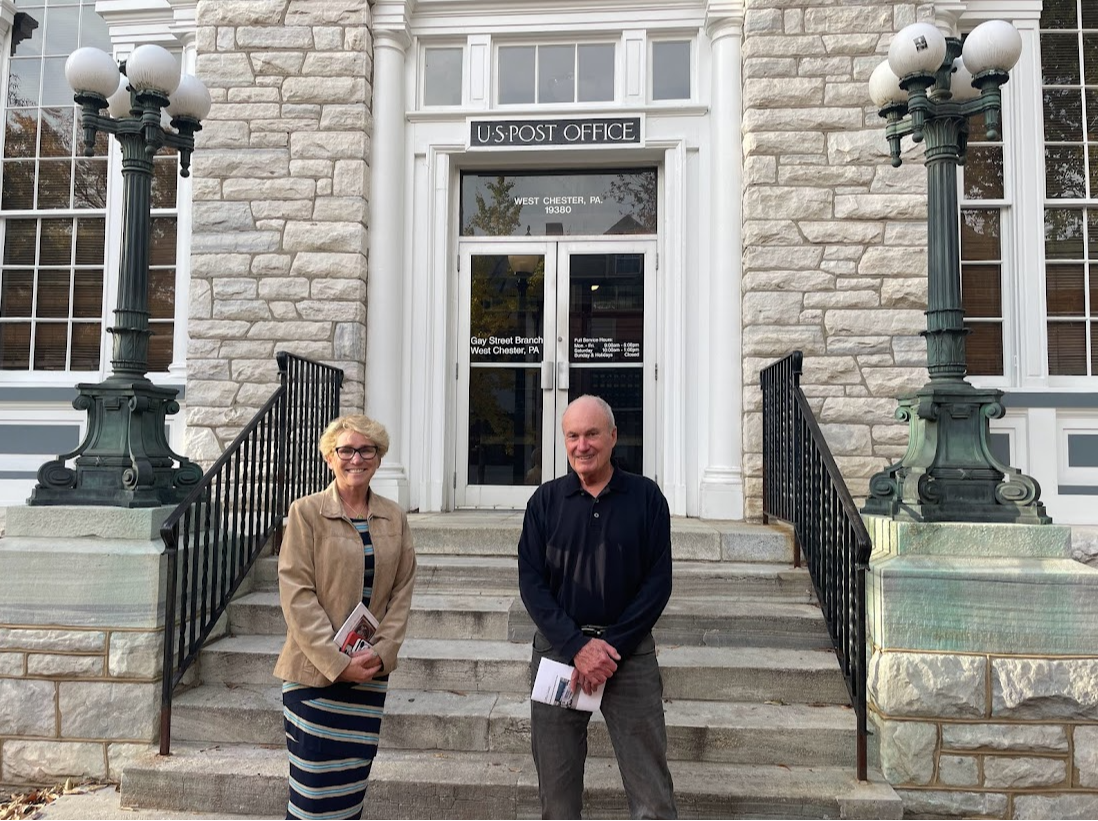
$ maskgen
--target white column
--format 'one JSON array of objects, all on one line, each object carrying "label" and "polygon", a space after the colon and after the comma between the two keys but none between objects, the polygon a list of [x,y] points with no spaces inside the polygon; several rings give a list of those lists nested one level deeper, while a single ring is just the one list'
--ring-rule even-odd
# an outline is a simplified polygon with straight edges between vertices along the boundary
[{"label": "white column", "polygon": [[729,10],[707,22],[707,33],[711,41],[710,184],[709,352],[708,446],[701,486],[700,513],[704,519],[742,519],[744,511],[742,430],[743,424],[741,285],[742,271],[742,226],[741,69],[742,13]]},{"label": "white column", "polygon": [[[188,326],[190,302],[191,256],[193,213],[193,176],[177,177],[176,207],[177,211],[177,263],[173,341],[173,360],[169,368],[171,384],[185,384],[187,375],[188,348],[189,342]],[[189,32],[182,37],[184,48],[181,61],[183,74],[195,74],[197,58],[194,32]]]},{"label": "white column", "polygon": [[409,496],[406,447],[402,419],[405,381],[402,377],[404,331],[404,254],[405,108],[404,81],[407,35],[402,31],[382,31],[374,33],[374,77],[373,124],[371,164],[366,367],[365,372],[365,408],[367,414],[383,424],[390,434],[390,449],[372,483],[375,490],[407,507]]}]

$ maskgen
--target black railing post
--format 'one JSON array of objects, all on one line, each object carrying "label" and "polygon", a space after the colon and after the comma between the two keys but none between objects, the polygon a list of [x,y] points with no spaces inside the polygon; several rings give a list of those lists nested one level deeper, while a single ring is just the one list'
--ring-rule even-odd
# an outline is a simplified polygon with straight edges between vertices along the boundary
[{"label": "black railing post", "polygon": [[338,411],[338,394],[329,389],[342,383],[342,370],[279,351],[279,387],[160,527],[167,559],[163,680],[162,684],[160,752],[170,754],[171,699],[174,690],[199,653],[265,546],[279,533],[291,499],[323,489],[326,474],[318,451],[307,461],[307,448],[316,446],[321,429]]},{"label": "black railing post", "polygon": [[794,565],[800,567],[802,553],[857,717],[857,778],[867,780],[866,631],[865,576],[872,548],[869,536],[800,385],[803,361],[802,352],[795,352],[762,370],[760,375],[763,397],[763,437],[764,517],[784,520],[794,527]]}]

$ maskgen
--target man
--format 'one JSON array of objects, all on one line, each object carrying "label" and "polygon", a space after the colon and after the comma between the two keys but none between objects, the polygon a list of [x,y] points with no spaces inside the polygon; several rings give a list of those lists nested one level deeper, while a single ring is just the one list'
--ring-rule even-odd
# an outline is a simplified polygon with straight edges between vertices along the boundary
[{"label": "man", "polygon": [[[537,628],[530,675],[534,676],[542,656],[574,665],[573,685],[590,692],[605,682],[602,707],[633,818],[677,818],[672,781],[666,762],[666,732],[662,699],[662,685],[651,631],[671,595],[670,510],[655,482],[614,468],[609,461],[618,436],[611,407],[601,398],[584,395],[573,401],[565,411],[562,425],[569,463],[575,473],[541,484],[528,503],[518,549],[519,581],[522,599]],[[580,818],[590,713],[531,702],[532,751],[538,774],[543,818]]]}]

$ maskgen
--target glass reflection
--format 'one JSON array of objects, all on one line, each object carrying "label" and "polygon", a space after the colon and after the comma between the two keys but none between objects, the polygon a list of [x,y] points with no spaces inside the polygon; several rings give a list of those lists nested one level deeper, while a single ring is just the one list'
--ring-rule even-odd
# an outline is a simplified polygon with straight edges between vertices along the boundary
[{"label": "glass reflection", "polygon": [[1083,212],[1079,209],[1060,209],[1046,208],[1044,224],[1045,254],[1047,259],[1083,259]]},{"label": "glass reflection", "polygon": [[655,169],[634,169],[608,172],[563,172],[547,174],[463,173],[461,183],[461,222],[463,236],[574,236],[655,234],[657,229],[658,177]]},{"label": "glass reflection", "polygon": [[575,46],[538,46],[538,103],[574,102],[575,97]]},{"label": "glass reflection", "polygon": [[1082,146],[1071,146],[1059,145],[1045,147],[1045,166],[1046,194],[1048,198],[1081,198],[1086,196],[1086,180],[1084,172],[1084,158]]},{"label": "glass reflection", "polygon": [[512,486],[542,483],[541,425],[543,393],[540,386],[539,368],[494,368],[473,366],[470,371],[469,394],[469,426],[468,483],[472,485],[493,485]]},{"label": "glass reflection", "polygon": [[615,50],[612,44],[578,45],[577,66],[578,86],[577,97],[579,102],[609,101],[614,99],[615,85]]},{"label": "glass reflection", "polygon": [[644,273],[642,254],[577,254],[570,257],[569,286],[569,312],[570,358],[572,362],[639,362],[643,356]]},{"label": "glass reflection", "polygon": [[570,372],[569,402],[584,394],[598,395],[606,400],[613,410],[618,431],[618,438],[612,459],[614,465],[634,474],[643,474],[643,370],[639,367],[592,368],[588,367],[571,367]]},{"label": "glass reflection", "polygon": [[477,363],[540,363],[543,357],[544,299],[544,257],[537,255],[474,255],[471,262],[470,339],[470,361]]},{"label": "glass reflection", "polygon": [[523,46],[521,47],[500,47],[498,55],[498,89],[497,96],[499,104],[512,104],[533,103],[535,98],[535,50],[533,46]]},{"label": "glass reflection", "polygon": [[1048,362],[1050,375],[1087,375],[1086,322],[1057,322],[1049,321],[1048,326]]},{"label": "glass reflection", "polygon": [[1055,89],[1047,88],[1043,90],[1044,98],[1044,131],[1046,141],[1080,141],[1082,137],[1082,97],[1080,89]]},{"label": "glass reflection", "polygon": [[1001,323],[976,323],[966,322],[965,327],[970,332],[966,339],[966,362],[968,374],[998,376],[1004,374],[1003,337]]}]

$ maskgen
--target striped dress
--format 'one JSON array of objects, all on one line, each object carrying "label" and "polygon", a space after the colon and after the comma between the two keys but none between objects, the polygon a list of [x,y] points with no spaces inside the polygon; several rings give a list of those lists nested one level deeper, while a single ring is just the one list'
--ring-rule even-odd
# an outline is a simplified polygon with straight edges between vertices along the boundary
[{"label": "striped dress", "polygon": [[[377,747],[387,688],[387,675],[364,683],[338,682],[326,687],[309,687],[291,682],[283,683],[284,722],[290,766],[287,819],[360,819],[368,779]],[[367,519],[353,519],[353,523],[363,539],[365,569],[362,602],[369,605],[374,573],[374,554]]]}]

